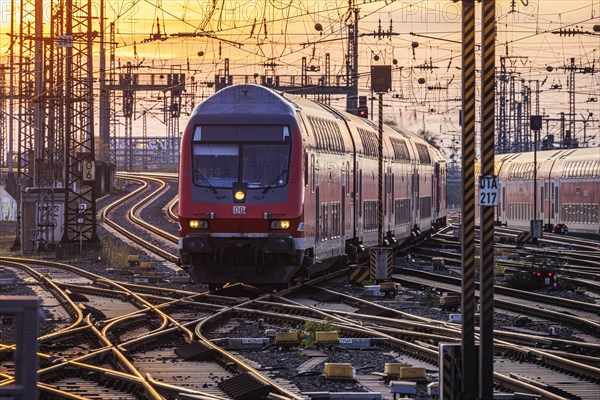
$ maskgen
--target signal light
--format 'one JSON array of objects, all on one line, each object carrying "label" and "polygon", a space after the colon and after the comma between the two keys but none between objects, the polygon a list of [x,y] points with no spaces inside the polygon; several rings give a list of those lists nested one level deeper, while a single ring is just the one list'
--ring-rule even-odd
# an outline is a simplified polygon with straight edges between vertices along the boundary
[{"label": "signal light", "polygon": [[368,107],[366,106],[359,106],[357,110],[357,115],[360,117],[364,118],[368,118]]},{"label": "signal light", "polygon": [[232,194],[234,203],[241,203],[245,202],[247,191],[248,186],[247,183],[243,182],[234,182],[232,186]]},{"label": "signal light", "polygon": [[290,228],[291,224],[290,220],[272,220],[270,223],[270,229],[277,230],[285,230]]},{"label": "signal light", "polygon": [[191,219],[189,220],[188,221],[188,227],[192,229],[208,229],[208,221],[206,220]]},{"label": "signal light", "polygon": [[243,201],[245,197],[245,193],[244,192],[240,190],[240,191],[235,192],[234,197],[237,202],[239,202]]},{"label": "signal light", "polygon": [[548,272],[548,277],[552,277],[553,275],[553,273],[552,272]]},{"label": "signal light", "polygon": [[537,274],[537,277],[541,277],[541,272],[537,272],[536,276]]}]

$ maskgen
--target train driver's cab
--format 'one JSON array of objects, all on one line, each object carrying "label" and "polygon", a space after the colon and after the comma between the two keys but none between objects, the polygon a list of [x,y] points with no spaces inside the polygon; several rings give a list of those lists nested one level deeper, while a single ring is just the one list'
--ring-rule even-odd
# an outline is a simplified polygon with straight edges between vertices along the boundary
[{"label": "train driver's cab", "polygon": [[[212,200],[222,200],[227,202],[242,203],[262,200],[271,193],[275,192],[289,183],[290,171],[291,147],[292,141],[289,127],[278,125],[202,125],[195,128],[192,145],[192,178],[194,186],[213,193]],[[211,196],[203,196],[202,201],[211,202]]]}]

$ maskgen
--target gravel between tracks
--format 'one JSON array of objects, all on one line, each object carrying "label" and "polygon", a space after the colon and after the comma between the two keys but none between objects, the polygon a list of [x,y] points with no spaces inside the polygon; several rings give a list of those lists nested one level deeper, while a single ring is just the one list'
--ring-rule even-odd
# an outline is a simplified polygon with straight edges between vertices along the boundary
[{"label": "gravel between tracks", "polygon": [[[323,362],[332,363],[351,363],[355,369],[357,377],[363,376],[375,373],[383,373],[386,363],[411,363],[412,361],[403,355],[384,347],[380,347],[363,350],[344,349],[335,346],[331,347],[320,347],[319,349],[285,348],[273,345],[263,350],[239,350],[234,352],[260,365],[259,370],[271,376],[287,380],[304,392],[365,392],[365,388],[357,381],[352,379],[346,380],[329,379],[323,376],[323,363],[309,371],[300,375],[297,368],[315,356],[328,358]],[[239,318],[231,318],[227,323],[212,330],[206,334],[207,338],[214,339],[226,337],[233,338],[249,337],[258,338],[264,337],[264,329],[287,329],[288,327],[266,324],[261,328],[257,322],[253,322]],[[417,399],[426,399],[426,383],[418,383]]]},{"label": "gravel between tracks", "polygon": [[177,181],[166,180],[167,188],[162,194],[153,200],[153,202],[142,210],[139,215],[141,219],[152,224],[158,228],[167,232],[177,235],[178,226],[176,221],[173,221],[168,215],[165,210],[166,205],[177,196],[178,190]]}]

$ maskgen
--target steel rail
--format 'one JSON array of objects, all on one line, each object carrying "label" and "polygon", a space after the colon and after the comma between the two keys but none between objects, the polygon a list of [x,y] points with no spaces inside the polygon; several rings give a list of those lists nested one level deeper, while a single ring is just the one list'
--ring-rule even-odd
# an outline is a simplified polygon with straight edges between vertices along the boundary
[{"label": "steel rail", "polygon": [[174,243],[178,243],[178,237],[144,221],[136,215],[137,211],[143,206],[144,206],[156,197],[160,195],[162,191],[166,188],[166,183],[162,180],[156,178],[148,177],[143,177],[143,179],[151,181],[159,184],[159,188],[145,197],[137,203],[130,209],[129,213],[129,217],[133,222],[158,235]]},{"label": "steel rail", "polygon": [[[52,337],[64,331],[68,331],[80,325],[83,320],[83,316],[82,312],[66,293],[55,284],[51,279],[36,271],[20,261],[28,259],[24,259],[0,256],[0,262],[23,270],[39,281],[42,282],[50,288],[50,292],[57,298],[57,293],[62,299],[60,303],[70,315],[76,319],[69,326],[48,334],[40,336],[37,340],[44,340]],[[65,302],[71,307],[64,307]]]},{"label": "steel rail", "polygon": [[[145,181],[135,178],[138,183],[141,183],[141,186],[132,192],[113,203],[105,207],[101,212],[101,220],[105,222],[109,226],[117,231],[121,234],[147,249],[158,255],[168,261],[177,262],[177,257],[155,245],[133,234],[108,217],[108,215],[114,208],[128,200],[132,197],[138,194],[145,189],[148,185]],[[127,178],[133,180],[134,178]]]},{"label": "steel rail", "polygon": [[198,323],[195,328],[195,334],[203,343],[214,350],[218,354],[234,363],[240,368],[249,372],[261,381],[267,384],[280,394],[286,396],[291,399],[297,400],[301,400],[301,398],[281,387],[277,384],[246,363],[240,360],[236,357],[225,350],[214,344],[203,335],[202,332],[203,327],[209,323],[230,313],[234,312],[235,309],[246,304],[252,303],[252,299],[231,308],[221,311],[220,311]]},{"label": "steel rail", "polygon": [[123,366],[131,372],[135,376],[141,379],[143,387],[145,388],[148,395],[153,399],[160,400],[164,399],[154,388],[146,379],[141,373],[123,354],[108,338],[92,324],[91,319],[89,314],[87,318],[91,326],[93,332],[97,335],[100,340],[104,342],[107,347],[111,347],[112,353],[116,356]]}]

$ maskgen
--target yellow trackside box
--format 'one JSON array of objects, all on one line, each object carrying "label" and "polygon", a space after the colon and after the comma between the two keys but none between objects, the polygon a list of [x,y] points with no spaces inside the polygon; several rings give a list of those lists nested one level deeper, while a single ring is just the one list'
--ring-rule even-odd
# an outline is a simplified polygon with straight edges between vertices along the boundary
[{"label": "yellow trackside box", "polygon": [[441,296],[439,300],[439,304],[442,310],[456,310],[460,307],[461,303],[461,300],[460,295],[456,294],[448,295],[450,294],[445,294]]},{"label": "yellow trackside box", "polygon": [[324,363],[324,374],[326,378],[347,379],[352,379],[355,377],[355,373],[354,369],[351,364],[347,363]]},{"label": "yellow trackside box", "polygon": [[396,363],[385,363],[384,370],[384,375],[387,376],[398,376],[399,374],[400,368],[408,368],[412,367],[412,364]]},{"label": "yellow trackside box", "polygon": [[339,333],[336,331],[318,331],[316,332],[315,333],[315,339],[316,343],[339,343]]},{"label": "yellow trackside box", "polygon": [[151,270],[155,269],[155,263],[153,262],[140,262],[139,267],[144,270]]},{"label": "yellow trackside box", "polygon": [[285,344],[296,343],[299,341],[298,332],[277,332],[275,335],[275,343],[278,344]]},{"label": "yellow trackside box", "polygon": [[127,263],[128,263],[130,267],[136,267],[140,265],[140,259],[139,255],[129,255],[127,258]]},{"label": "yellow trackside box", "polygon": [[398,285],[394,282],[383,282],[379,284],[380,288],[381,293],[382,292],[386,292],[397,291],[398,289]]},{"label": "yellow trackside box", "polygon": [[405,367],[399,369],[399,379],[421,380],[425,380],[426,378],[426,372],[425,368]]}]

